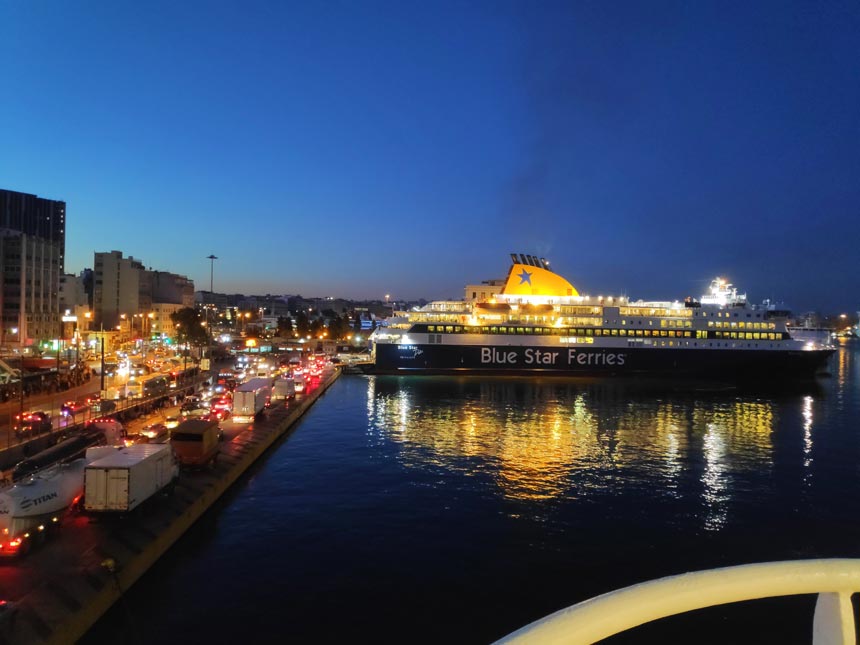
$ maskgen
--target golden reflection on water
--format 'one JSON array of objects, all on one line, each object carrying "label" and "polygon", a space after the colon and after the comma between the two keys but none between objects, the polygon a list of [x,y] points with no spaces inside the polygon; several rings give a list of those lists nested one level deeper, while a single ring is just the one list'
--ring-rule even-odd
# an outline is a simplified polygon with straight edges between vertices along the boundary
[{"label": "golden reflection on water", "polygon": [[[802,413],[803,421],[803,448],[804,460],[803,462],[804,468],[808,470],[812,463],[812,451],[813,443],[812,438],[813,416],[813,396],[805,396],[803,399]],[[811,476],[808,471],[805,477]]]},{"label": "golden reflection on water", "polygon": [[771,400],[742,398],[729,393],[715,396],[661,395],[610,384],[544,383],[512,380],[411,382],[407,379],[387,383],[383,388],[371,378],[368,390],[368,433],[401,445],[400,458],[406,467],[433,467],[472,474],[489,472],[501,493],[509,499],[538,501],[556,498],[579,498],[612,488],[620,474],[625,484],[658,485],[657,495],[679,496],[683,477],[688,490],[691,480],[699,482],[701,499],[706,509],[703,520],[705,529],[719,529],[725,522],[735,473],[772,468],[775,415]]}]

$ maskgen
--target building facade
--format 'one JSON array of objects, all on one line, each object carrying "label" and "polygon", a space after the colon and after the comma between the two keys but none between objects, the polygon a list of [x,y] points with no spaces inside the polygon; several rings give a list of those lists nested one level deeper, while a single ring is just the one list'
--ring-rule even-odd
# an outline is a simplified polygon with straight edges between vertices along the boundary
[{"label": "building facade", "polygon": [[115,329],[120,325],[121,314],[132,315],[140,310],[141,273],[145,270],[142,263],[132,257],[124,258],[120,251],[96,252],[94,258],[93,279],[93,310],[94,316],[93,329]]},{"label": "building facade", "polygon": [[187,277],[172,273],[160,271],[151,271],[151,291],[152,303],[180,304],[184,307],[195,307],[195,300],[194,283]]},{"label": "building facade", "polygon": [[4,346],[12,345],[22,347],[57,337],[60,330],[59,283],[64,267],[66,202],[40,198],[35,195],[0,189],[0,265],[3,281],[0,291],[0,321],[2,325],[2,341]]}]

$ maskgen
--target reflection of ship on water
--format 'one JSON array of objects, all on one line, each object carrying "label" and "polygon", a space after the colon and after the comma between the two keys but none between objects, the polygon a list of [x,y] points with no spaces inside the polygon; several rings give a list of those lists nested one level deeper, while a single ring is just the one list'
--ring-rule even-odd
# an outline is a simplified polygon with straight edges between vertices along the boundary
[{"label": "reflection of ship on water", "polygon": [[504,378],[480,379],[373,377],[370,384],[368,410],[372,431],[399,445],[400,457],[405,467],[451,469],[489,476],[504,496],[516,500],[536,501],[562,497],[598,498],[615,490],[621,477],[625,486],[653,487],[655,495],[676,499],[694,493],[703,502],[703,528],[716,529],[724,524],[736,478],[744,473],[765,473],[773,466],[773,433],[778,429],[774,402],[790,399],[804,408],[804,446],[812,445],[811,396],[778,394],[770,397],[740,395],[733,393],[662,390],[635,382],[593,382]]}]

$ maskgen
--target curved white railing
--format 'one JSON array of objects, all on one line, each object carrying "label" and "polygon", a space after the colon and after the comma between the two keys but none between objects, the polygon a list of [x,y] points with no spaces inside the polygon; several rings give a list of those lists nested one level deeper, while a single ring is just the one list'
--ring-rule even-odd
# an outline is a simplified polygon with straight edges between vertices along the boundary
[{"label": "curved white railing", "polygon": [[677,575],[635,585],[599,596],[566,608],[534,622],[503,638],[498,643],[525,645],[558,643],[573,644],[592,643],[653,620],[709,606],[770,597],[805,594],[818,594],[813,621],[812,640],[814,645],[846,645],[855,643],[855,629],[851,595],[860,589],[860,559],[820,559],[803,561],[790,561],[745,565]]}]

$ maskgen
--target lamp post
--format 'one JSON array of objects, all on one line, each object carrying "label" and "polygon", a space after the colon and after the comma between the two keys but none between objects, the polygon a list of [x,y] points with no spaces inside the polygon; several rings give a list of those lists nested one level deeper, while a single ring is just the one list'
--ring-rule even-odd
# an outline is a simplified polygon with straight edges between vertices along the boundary
[{"label": "lamp post", "polygon": [[219,259],[212,254],[206,258],[210,260],[210,295],[213,295],[213,289],[214,267],[214,260]]},{"label": "lamp post", "polygon": [[13,328],[11,330],[17,337],[19,348],[19,390],[20,394],[19,405],[19,418],[23,419],[24,407],[24,357],[20,341],[19,328]]},{"label": "lamp post", "polygon": [[101,325],[100,342],[101,340],[101,358],[100,381],[100,394],[103,395],[105,387],[105,368],[104,345],[104,333],[103,322]]},{"label": "lamp post", "polygon": [[[214,261],[219,258],[213,254],[209,254],[211,255],[206,258],[210,260],[210,296],[212,299],[212,305],[214,308]],[[207,306],[206,313],[206,321],[208,325],[209,319],[209,309]]]}]

